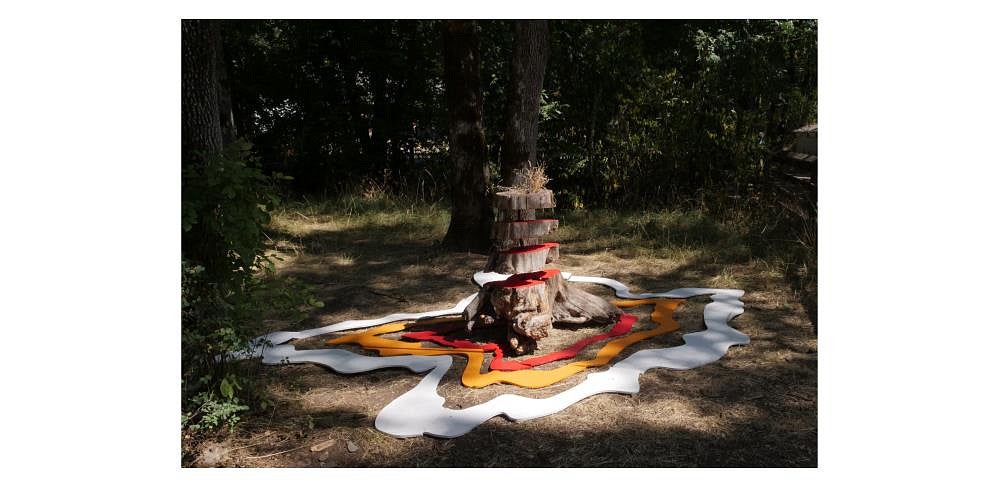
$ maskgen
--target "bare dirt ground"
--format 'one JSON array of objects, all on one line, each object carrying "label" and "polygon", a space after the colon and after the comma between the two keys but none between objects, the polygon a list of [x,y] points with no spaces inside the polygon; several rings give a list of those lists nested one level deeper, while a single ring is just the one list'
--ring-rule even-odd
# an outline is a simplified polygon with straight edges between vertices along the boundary
[{"label": "bare dirt ground", "polygon": [[[422,376],[398,368],[346,376],[315,365],[265,366],[254,361],[243,364],[257,374],[275,407],[246,416],[233,433],[220,433],[212,438],[184,439],[189,450],[207,452],[212,463],[224,466],[363,467],[658,467],[817,466],[817,345],[814,324],[800,294],[790,287],[779,264],[753,257],[720,227],[706,231],[678,215],[634,216],[622,224],[609,215],[577,213],[563,217],[563,227],[554,237],[562,243],[561,270],[613,278],[628,284],[634,292],[663,291],[680,287],[724,287],[744,289],[745,312],[730,324],[750,336],[750,345],[732,347],[722,360],[690,371],[654,369],[641,376],[641,391],[635,395],[605,394],[591,397],[549,417],[518,423],[497,416],[462,437],[448,440],[427,437],[396,439],[374,429],[374,418],[388,402],[416,385]],[[269,233],[275,254],[282,257],[277,274],[310,282],[325,305],[296,329],[312,328],[350,319],[375,317],[398,311],[422,311],[449,307],[475,290],[470,274],[484,266],[486,255],[444,252],[436,245],[446,229],[446,212],[435,207],[407,211],[329,212],[318,210],[278,214]],[[585,373],[548,388],[533,391],[503,384],[475,390],[461,386],[458,376],[465,360],[459,357],[439,389],[449,407],[468,407],[507,392],[543,398],[581,382]],[[704,299],[691,299],[676,312],[682,330],[645,341],[625,350],[624,357],[638,349],[680,345],[680,334],[701,329]],[[592,328],[558,331],[538,353],[600,331]],[[650,306],[631,310],[648,327]],[[328,336],[295,344],[300,347],[321,347]],[[589,291],[612,298],[608,289],[589,285]],[[581,352],[580,359],[592,355],[600,343]],[[287,323],[273,322],[273,330],[287,329]],[[191,466],[203,463],[204,458],[187,460]]]}]

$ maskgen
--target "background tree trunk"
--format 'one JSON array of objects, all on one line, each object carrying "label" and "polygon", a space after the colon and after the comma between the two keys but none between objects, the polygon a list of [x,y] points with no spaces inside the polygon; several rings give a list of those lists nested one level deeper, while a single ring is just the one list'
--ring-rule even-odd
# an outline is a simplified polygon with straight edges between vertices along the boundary
[{"label": "background tree trunk", "polygon": [[488,251],[490,247],[490,232],[493,216],[488,190],[489,173],[483,124],[483,96],[480,78],[479,38],[474,21],[447,21],[443,27],[444,57],[444,79],[449,126],[449,154],[451,171],[450,178],[452,207],[450,224],[443,241],[443,246],[457,250]]},{"label": "background tree trunk", "polygon": [[205,20],[183,20],[181,25],[182,31],[182,155],[184,164],[191,164],[201,161],[200,153],[207,155],[218,153],[222,147],[222,132],[219,118],[217,64],[218,37],[214,32],[217,21]]},{"label": "background tree trunk", "polygon": [[506,122],[504,138],[502,168],[504,181],[510,185],[516,184],[511,179],[515,170],[537,163],[537,145],[540,99],[548,53],[548,30],[547,21],[537,20],[535,21],[515,21],[515,29],[510,84],[508,91]]},{"label": "background tree trunk", "polygon": [[212,20],[212,34],[214,38],[213,43],[215,47],[216,71],[220,126],[223,148],[237,139],[237,131],[229,86],[227,62],[225,54],[221,22]]}]

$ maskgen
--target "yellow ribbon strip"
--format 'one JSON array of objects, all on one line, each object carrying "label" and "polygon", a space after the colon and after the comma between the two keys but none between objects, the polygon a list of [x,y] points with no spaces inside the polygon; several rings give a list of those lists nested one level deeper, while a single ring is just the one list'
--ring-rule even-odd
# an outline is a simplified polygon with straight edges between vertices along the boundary
[{"label": "yellow ribbon strip", "polygon": [[[378,351],[381,356],[416,355],[430,356],[443,355],[463,355],[468,359],[462,375],[462,383],[467,387],[482,388],[492,384],[505,383],[527,388],[543,388],[590,368],[605,365],[627,347],[642,340],[678,330],[679,326],[672,314],[683,301],[679,299],[641,299],[637,300],[618,300],[611,302],[616,306],[626,308],[649,304],[656,304],[650,318],[659,325],[651,330],[635,332],[607,343],[592,359],[574,362],[558,368],[549,370],[530,369],[511,371],[495,371],[481,372],[485,353],[482,349],[456,348],[424,348],[423,344],[383,338],[377,336],[404,330],[413,323],[395,322],[327,341],[328,345],[355,343],[367,349]],[[439,318],[420,322],[420,325],[452,321],[460,318]]]}]

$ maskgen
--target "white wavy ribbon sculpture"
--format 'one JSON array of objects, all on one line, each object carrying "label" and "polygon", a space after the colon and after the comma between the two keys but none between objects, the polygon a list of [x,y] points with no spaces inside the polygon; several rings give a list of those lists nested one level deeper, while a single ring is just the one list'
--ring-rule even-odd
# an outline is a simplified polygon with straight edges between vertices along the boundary
[{"label": "white wavy ribbon sculpture", "polygon": [[[611,392],[633,394],[639,392],[639,376],[650,368],[690,369],[713,362],[724,356],[730,346],[749,344],[748,336],[728,326],[729,321],[744,311],[741,290],[700,288],[683,288],[661,293],[632,294],[624,284],[608,278],[581,276],[563,273],[563,277],[570,281],[595,283],[611,287],[618,297],[627,299],[670,298],[684,299],[701,295],[710,295],[712,302],[704,307],[705,330],[683,335],[684,345],[670,348],[642,350],[615,364],[606,371],[591,373],[578,385],[546,398],[531,398],[510,394],[504,394],[478,405],[458,410],[444,407],[445,399],[436,392],[440,381],[452,364],[451,356],[398,356],[378,357],[361,355],[338,349],[299,350],[287,341],[334,332],[374,326],[399,321],[446,315],[459,314],[476,295],[471,295],[449,309],[415,313],[398,313],[371,320],[350,320],[319,328],[297,332],[274,332],[254,340],[252,355],[261,355],[265,364],[315,363],[342,373],[356,373],[391,367],[402,367],[417,373],[429,372],[414,388],[393,400],[376,417],[375,426],[379,430],[398,438],[425,435],[449,438],[461,436],[492,417],[502,415],[511,420],[518,421],[533,419],[556,413],[589,396]],[[504,274],[479,272],[472,277],[478,285],[507,278]]]}]

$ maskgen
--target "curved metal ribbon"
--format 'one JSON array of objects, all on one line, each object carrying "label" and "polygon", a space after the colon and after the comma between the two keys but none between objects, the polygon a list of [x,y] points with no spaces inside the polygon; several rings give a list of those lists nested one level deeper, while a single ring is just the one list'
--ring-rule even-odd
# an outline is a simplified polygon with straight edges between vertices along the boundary
[{"label": "curved metal ribbon", "polygon": [[[682,288],[663,293],[632,294],[625,285],[615,280],[597,277],[573,276],[563,273],[570,281],[598,283],[613,288],[617,297],[633,299],[658,298],[687,298],[699,295],[710,295],[712,300],[704,309],[705,330],[683,335],[684,345],[670,348],[642,350],[615,364],[606,371],[589,374],[583,382],[565,391],[546,398],[531,398],[510,394],[505,394],[475,406],[459,410],[444,408],[445,399],[435,392],[442,378],[453,362],[449,355],[368,357],[337,349],[297,350],[291,344],[280,344],[296,338],[405,320],[459,313],[474,296],[470,296],[451,309],[412,314],[395,314],[373,320],[353,320],[302,332],[279,332],[270,334],[255,341],[256,350],[267,364],[296,363],[316,363],[344,373],[354,373],[390,367],[403,367],[417,373],[430,371],[415,387],[389,403],[377,416],[375,423],[377,429],[397,437],[427,435],[451,438],[463,435],[490,418],[500,415],[516,421],[532,419],[555,413],[584,398],[604,392],[635,393],[639,391],[639,376],[648,369],[657,367],[684,370],[708,364],[722,357],[730,346],[749,343],[748,336],[728,326],[729,321],[744,311],[741,290],[693,288]],[[480,284],[506,276],[493,273],[476,273],[475,280]]]}]

